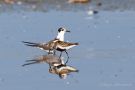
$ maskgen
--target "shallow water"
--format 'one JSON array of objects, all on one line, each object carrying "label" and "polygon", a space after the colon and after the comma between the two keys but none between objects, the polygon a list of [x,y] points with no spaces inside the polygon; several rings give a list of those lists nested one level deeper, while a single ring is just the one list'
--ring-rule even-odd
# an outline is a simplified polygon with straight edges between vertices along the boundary
[{"label": "shallow water", "polygon": [[[9,10],[9,6],[6,12],[2,11],[0,15],[0,42],[1,40],[0,49],[0,72],[1,70],[0,77],[0,90],[32,90],[55,89],[73,90],[76,89],[81,90],[85,88],[96,90],[128,90],[134,90],[135,86],[135,74],[134,70],[135,64],[134,58],[135,60],[135,17],[135,13],[132,9],[127,9],[122,12],[118,9],[118,11],[108,10],[99,10],[99,13],[94,15],[89,15],[88,10],[74,11],[70,11],[56,10],[51,9],[49,12],[35,11],[27,11],[20,9],[16,9],[17,5],[14,10]],[[20,66],[25,63],[25,60],[33,59],[34,58],[45,54],[47,53],[38,49],[25,46],[21,41],[46,42],[55,37],[57,33],[57,29],[62,26],[66,27],[72,32],[65,35],[65,40],[73,42],[79,42],[80,45],[68,51],[70,56],[69,65],[73,66],[79,69],[80,73],[73,73],[69,75],[67,79],[63,80],[58,78],[58,76],[50,74],[48,71],[48,64],[38,64],[25,67]]]}]

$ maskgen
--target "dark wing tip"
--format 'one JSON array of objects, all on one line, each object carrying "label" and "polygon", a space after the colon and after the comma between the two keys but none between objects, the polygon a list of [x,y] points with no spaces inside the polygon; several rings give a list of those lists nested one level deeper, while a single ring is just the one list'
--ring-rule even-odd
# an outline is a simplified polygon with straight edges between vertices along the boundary
[{"label": "dark wing tip", "polygon": [[22,43],[29,44],[38,44],[36,43],[24,41],[22,41]]},{"label": "dark wing tip", "polygon": [[75,45],[79,45],[79,43],[75,43]]},{"label": "dark wing tip", "polygon": [[25,64],[24,64],[20,66],[22,66],[23,67],[27,65]]},{"label": "dark wing tip", "polygon": [[79,72],[79,70],[76,70],[76,72]]}]

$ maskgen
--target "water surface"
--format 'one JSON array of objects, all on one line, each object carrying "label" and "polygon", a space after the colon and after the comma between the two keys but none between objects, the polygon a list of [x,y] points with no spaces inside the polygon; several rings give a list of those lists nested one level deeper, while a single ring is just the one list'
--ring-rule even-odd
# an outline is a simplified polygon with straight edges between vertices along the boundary
[{"label": "water surface", "polygon": [[[106,9],[98,9],[99,13],[94,15],[89,15],[89,9],[84,9],[92,6],[88,4],[89,5],[84,6],[83,10],[78,8],[69,9],[68,11],[62,9],[56,10],[49,7],[45,12],[41,10],[34,11],[29,9],[25,9],[19,6],[15,5],[16,6],[2,4],[3,8],[0,15],[0,42],[1,40],[0,49],[0,72],[0,90],[30,90],[57,89],[72,90],[76,89],[81,90],[85,88],[96,90],[128,90],[134,90],[135,86],[135,74],[134,70],[135,48],[135,12],[131,8],[129,9],[121,7],[121,8],[108,10],[108,6]],[[57,29],[62,26],[65,27],[72,32],[65,35],[65,41],[75,42],[79,42],[80,45],[68,51],[70,56],[70,60],[68,64],[75,67],[81,71],[78,73],[73,73],[65,80],[60,79],[58,76],[50,74],[48,71],[48,64],[40,64],[24,67],[20,66],[25,63],[25,60],[32,59],[38,56],[46,54],[47,53],[38,49],[25,46],[21,41],[46,42],[55,37],[57,33]],[[9,8],[14,6],[14,9]],[[102,0],[103,3],[106,0]],[[129,2],[135,2],[130,0]],[[107,3],[102,5],[108,5]],[[122,8],[125,11],[121,11]],[[133,6],[131,3],[131,7]]]}]

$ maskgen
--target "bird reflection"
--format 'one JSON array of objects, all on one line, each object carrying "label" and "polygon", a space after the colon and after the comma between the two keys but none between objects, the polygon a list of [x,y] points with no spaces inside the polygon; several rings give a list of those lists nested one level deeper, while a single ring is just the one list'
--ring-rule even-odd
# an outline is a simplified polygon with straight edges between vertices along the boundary
[{"label": "bird reflection", "polygon": [[62,79],[66,79],[67,76],[72,72],[79,72],[79,70],[71,66],[65,64],[64,62],[64,58],[63,57],[59,58],[60,57],[52,54],[49,54],[47,55],[38,56],[37,58],[30,60],[26,60],[27,63],[26,63],[22,65],[23,67],[29,65],[43,63],[45,63],[49,65],[49,72],[52,74],[56,74],[57,75]]},{"label": "bird reflection", "polygon": [[53,66],[52,68],[49,68],[49,72],[53,74],[60,75],[58,76],[62,79],[66,79],[68,77],[66,76],[70,74],[68,73],[75,72],[79,72],[79,70],[71,66],[65,65],[66,64],[61,64],[57,66]]},{"label": "bird reflection", "polygon": [[52,67],[50,66],[56,66],[61,64],[63,60],[61,59],[64,57],[60,58],[59,57],[55,55],[55,57],[53,54],[49,54],[47,55],[43,55],[31,60],[26,60],[26,62],[29,62],[22,65],[23,66],[27,66],[28,65],[41,63],[45,63],[49,64],[50,68]]}]

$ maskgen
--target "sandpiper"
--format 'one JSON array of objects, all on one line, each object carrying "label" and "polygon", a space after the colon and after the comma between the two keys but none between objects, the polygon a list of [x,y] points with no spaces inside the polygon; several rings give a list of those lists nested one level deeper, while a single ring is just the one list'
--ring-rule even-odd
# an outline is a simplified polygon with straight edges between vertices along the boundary
[{"label": "sandpiper", "polygon": [[22,65],[23,66],[31,65],[32,64],[45,63],[49,64],[50,68],[52,67],[50,66],[57,66],[63,64],[63,58],[59,58],[59,57],[55,55],[55,56],[52,54],[48,54],[50,55],[43,55],[31,60],[27,60],[25,61],[29,63],[27,63]]},{"label": "sandpiper", "polygon": [[67,52],[67,50],[68,50],[74,47],[75,46],[79,45],[79,43],[74,43],[61,41],[57,41],[55,44],[55,48],[56,50],[61,52],[60,55],[61,58],[63,50],[67,55],[68,59],[67,57],[67,60],[65,64],[68,62],[69,56]]},{"label": "sandpiper", "polygon": [[39,43],[27,42],[23,41],[24,44],[25,42],[25,45],[39,48],[48,52],[49,53],[53,53],[54,51],[55,42],[60,41],[64,41],[64,36],[65,32],[70,32],[70,31],[62,27],[61,26],[58,30],[58,34],[56,38],[46,43]]},{"label": "sandpiper", "polygon": [[49,68],[49,71],[50,73],[60,75],[58,76],[62,79],[66,79],[67,75],[69,75],[69,73],[74,72],[79,72],[79,70],[71,66],[68,66],[64,64],[60,64],[62,65],[54,66],[53,68]]}]

